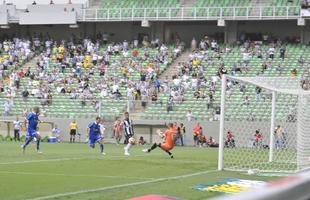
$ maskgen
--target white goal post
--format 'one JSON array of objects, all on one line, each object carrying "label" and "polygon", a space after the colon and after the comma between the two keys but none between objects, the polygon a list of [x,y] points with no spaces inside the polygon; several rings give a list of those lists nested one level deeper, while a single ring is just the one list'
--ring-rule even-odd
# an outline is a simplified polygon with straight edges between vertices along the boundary
[{"label": "white goal post", "polygon": [[219,139],[218,170],[228,170],[241,171],[256,170],[260,172],[294,172],[304,169],[309,168],[310,164],[310,92],[306,91],[301,88],[301,79],[297,77],[235,77],[224,75],[222,76],[221,97],[221,107]]}]

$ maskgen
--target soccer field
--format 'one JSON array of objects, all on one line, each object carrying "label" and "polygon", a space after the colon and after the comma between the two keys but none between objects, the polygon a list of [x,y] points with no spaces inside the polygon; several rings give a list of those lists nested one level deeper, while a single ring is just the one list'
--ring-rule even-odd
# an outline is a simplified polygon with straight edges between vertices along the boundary
[{"label": "soccer field", "polygon": [[135,146],[131,149],[131,156],[127,157],[123,155],[123,145],[118,146],[111,144],[105,145],[106,156],[100,155],[97,145],[95,149],[91,149],[85,144],[54,144],[42,143],[41,147],[43,154],[36,154],[33,146],[31,145],[27,148],[25,156],[22,153],[18,143],[10,142],[1,142],[0,147],[0,199],[10,200],[25,199],[103,199],[111,200],[124,199],[150,194],[155,194],[174,197],[181,199],[206,199],[220,194],[218,193],[201,192],[192,189],[192,187],[200,184],[209,183],[230,178],[242,178],[260,180],[272,179],[272,177],[262,177],[250,176],[235,172],[222,172],[216,171],[217,165],[217,149],[185,147],[176,147],[173,151],[175,159],[170,159],[167,154],[159,149],[154,150],[152,153],[148,154],[141,151],[145,147]]}]

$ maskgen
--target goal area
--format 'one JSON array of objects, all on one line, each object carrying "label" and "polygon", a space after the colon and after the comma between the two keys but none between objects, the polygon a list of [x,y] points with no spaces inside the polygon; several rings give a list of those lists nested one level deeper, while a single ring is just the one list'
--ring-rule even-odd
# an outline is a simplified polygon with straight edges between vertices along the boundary
[{"label": "goal area", "polygon": [[280,172],[288,173],[295,172],[306,169],[310,166],[310,92],[301,88],[301,79],[297,77],[236,77],[224,75],[222,78],[220,128],[219,135],[219,150],[218,169],[223,170],[263,172]]}]

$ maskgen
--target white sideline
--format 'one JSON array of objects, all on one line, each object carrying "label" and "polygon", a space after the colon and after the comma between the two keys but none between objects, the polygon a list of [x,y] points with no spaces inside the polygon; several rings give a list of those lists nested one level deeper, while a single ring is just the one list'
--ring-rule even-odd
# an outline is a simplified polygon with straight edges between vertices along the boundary
[{"label": "white sideline", "polygon": [[53,176],[57,176],[74,177],[87,177],[104,178],[109,178],[114,179],[112,178],[119,179],[128,179],[145,180],[153,180],[156,178],[142,178],[138,177],[120,176],[109,176],[91,175],[85,175],[83,174],[75,175],[56,173],[47,173],[41,172],[37,173],[27,172],[23,172],[5,171],[0,171],[0,173],[7,174],[11,174],[28,175],[36,175]]},{"label": "white sideline", "polygon": [[52,195],[37,197],[38,198],[27,199],[30,200],[43,200],[56,198],[68,196],[81,194],[86,193],[102,191],[114,189],[129,187],[139,185],[147,184],[165,181],[171,180],[175,180],[189,177],[196,176],[204,174],[213,173],[211,172],[216,172],[219,170],[209,170],[207,171],[201,172],[188,174],[177,176],[164,178],[160,178],[146,181],[136,182],[118,185],[104,187],[93,189],[83,190],[72,192],[61,193]]}]

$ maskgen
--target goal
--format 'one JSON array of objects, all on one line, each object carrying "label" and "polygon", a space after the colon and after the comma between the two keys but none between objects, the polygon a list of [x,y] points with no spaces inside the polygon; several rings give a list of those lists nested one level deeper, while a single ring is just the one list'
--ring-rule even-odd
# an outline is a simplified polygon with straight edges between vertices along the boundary
[{"label": "goal", "polygon": [[218,169],[222,170],[271,172],[294,172],[308,168],[310,165],[310,92],[302,89],[299,78],[289,77],[235,77],[223,75],[222,79],[221,106],[219,141],[219,150]]}]

